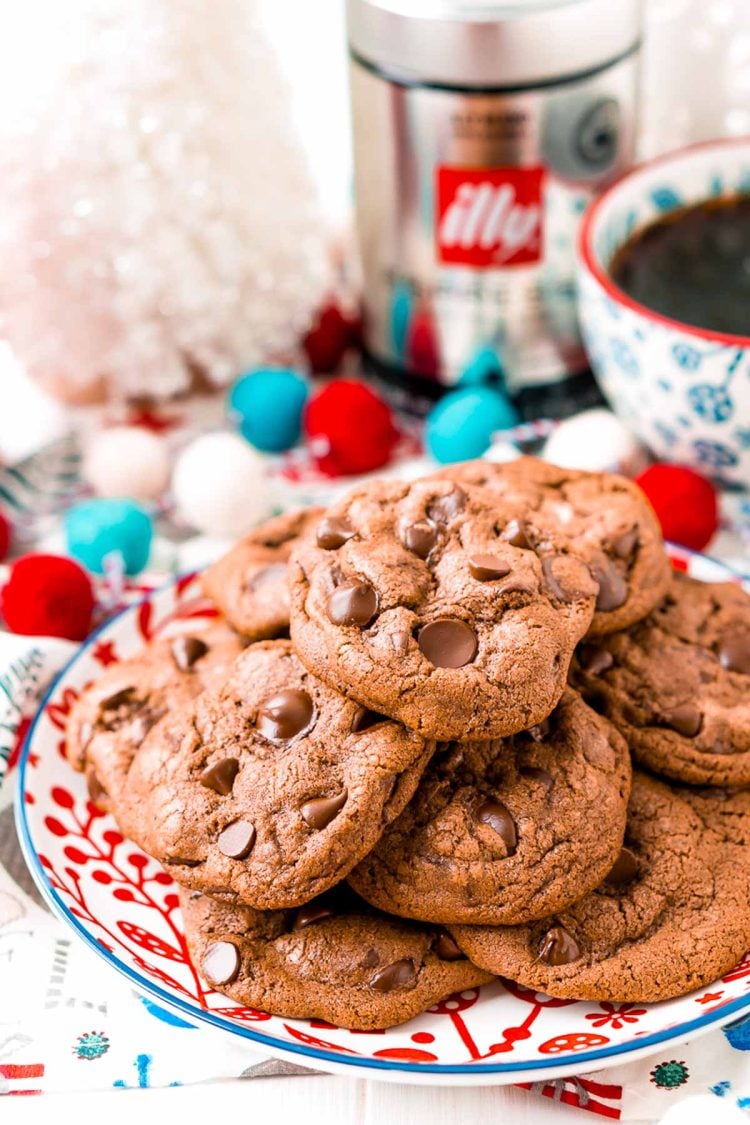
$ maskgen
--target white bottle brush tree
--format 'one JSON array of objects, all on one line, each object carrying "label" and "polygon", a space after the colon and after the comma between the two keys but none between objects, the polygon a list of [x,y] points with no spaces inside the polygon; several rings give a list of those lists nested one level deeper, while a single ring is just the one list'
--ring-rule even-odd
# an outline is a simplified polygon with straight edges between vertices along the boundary
[{"label": "white bottle brush tree", "polygon": [[0,331],[30,375],[50,391],[71,401],[149,397],[161,399],[188,391],[195,383],[222,386],[250,365],[288,350],[305,330],[325,288],[328,271],[326,238],[306,161],[292,127],[288,93],[272,49],[264,37],[253,0],[25,0],[4,23],[0,44]]}]

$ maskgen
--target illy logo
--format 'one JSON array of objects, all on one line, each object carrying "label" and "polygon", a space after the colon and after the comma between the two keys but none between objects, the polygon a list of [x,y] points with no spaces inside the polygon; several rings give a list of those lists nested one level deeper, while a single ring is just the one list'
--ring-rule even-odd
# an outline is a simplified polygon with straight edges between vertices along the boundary
[{"label": "illy logo", "polygon": [[445,264],[457,264],[480,268],[494,268],[538,262],[542,255],[542,231],[544,170],[543,166],[471,169],[442,166],[437,169],[436,200],[436,248],[438,261]]}]

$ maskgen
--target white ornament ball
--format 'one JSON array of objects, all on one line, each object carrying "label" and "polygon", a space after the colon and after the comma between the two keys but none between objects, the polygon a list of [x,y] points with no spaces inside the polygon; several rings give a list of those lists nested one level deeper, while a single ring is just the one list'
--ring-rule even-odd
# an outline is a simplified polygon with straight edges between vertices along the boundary
[{"label": "white ornament ball", "polygon": [[99,497],[128,497],[144,500],[155,500],[167,489],[170,476],[170,457],[165,440],[143,427],[123,425],[102,430],[92,439],[85,452],[82,470],[83,476]]},{"label": "white ornament ball", "polygon": [[493,442],[487,451],[482,455],[484,460],[494,463],[507,463],[517,459],[520,455],[520,451],[518,447],[507,441],[500,440]]},{"label": "white ornament ball", "polygon": [[264,459],[239,436],[226,432],[214,432],[197,438],[181,452],[175,465],[172,480],[172,492],[176,510],[185,522],[208,535],[236,538],[243,535],[270,513],[271,503]]},{"label": "white ornament ball", "polygon": [[621,421],[610,411],[604,408],[595,408],[583,412],[561,422],[546,441],[542,454],[545,460],[564,468],[592,471],[615,471],[631,476],[637,475],[648,464],[648,457],[645,449]]}]

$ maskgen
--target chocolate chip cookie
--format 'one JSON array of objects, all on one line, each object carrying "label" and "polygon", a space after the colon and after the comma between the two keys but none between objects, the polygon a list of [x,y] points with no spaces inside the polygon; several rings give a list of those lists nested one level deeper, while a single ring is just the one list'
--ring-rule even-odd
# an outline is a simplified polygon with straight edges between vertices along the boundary
[{"label": "chocolate chip cookie", "polygon": [[634,776],[625,846],[604,884],[568,909],[535,924],[515,927],[451,927],[452,936],[471,959],[488,970],[555,997],[620,1002],[653,1002],[681,995],[714,981],[732,968],[750,946],[750,867],[739,859],[740,848],[728,846],[719,833],[708,830],[693,808],[665,785],[644,775]]},{"label": "chocolate chip cookie", "polygon": [[560,468],[532,457],[523,457],[503,465],[477,461],[447,467],[435,475],[459,482],[486,487],[505,500],[526,508],[524,524],[528,537],[534,546],[545,543],[550,535],[559,544],[561,535],[568,541],[569,549],[587,563],[598,585],[596,612],[589,631],[591,636],[621,631],[646,616],[659,602],[667,587],[670,571],[658,520],[643,492],[633,482],[617,474],[584,472]]},{"label": "chocolate chip cookie", "polygon": [[289,633],[289,598],[287,582],[287,564],[290,552],[297,539],[319,524],[323,514],[323,508],[310,508],[286,513],[262,524],[244,538],[224,556],[205,571],[202,580],[203,589],[219,608],[231,625],[250,640],[272,639]]},{"label": "chocolate chip cookie", "polygon": [[553,714],[536,728],[504,740],[478,743],[450,743],[437,749],[410,804],[348,878],[355,890],[371,904],[400,915],[435,922],[508,925],[543,917],[570,904],[598,885],[613,865],[622,846],[630,784],[630,757],[624,740],[611,725],[586,706],[578,694],[568,689]]},{"label": "chocolate chip cookie", "polygon": [[290,559],[291,635],[296,652],[310,671],[370,708],[393,717],[429,738],[475,740],[502,737],[543,721],[561,697],[574,645],[589,628],[598,587],[585,563],[557,548],[552,534],[535,550],[522,534],[520,509],[481,489],[432,478],[412,483],[376,481],[360,486],[330,508],[314,539],[297,544]]},{"label": "chocolate chip cookie", "polygon": [[222,687],[199,696],[190,707],[169,715],[151,732],[129,772],[126,792],[115,814],[125,832],[153,857],[168,865],[176,880],[195,889],[232,896],[262,910],[297,906],[342,880],[407,804],[434,747],[415,733],[348,700],[305,671],[286,640],[251,645],[236,660]]},{"label": "chocolate chip cookie", "polygon": [[66,755],[74,768],[85,772],[91,798],[100,807],[111,811],[118,804],[133,757],[151,729],[165,714],[186,709],[195,696],[208,687],[222,682],[233,662],[244,646],[243,640],[225,623],[219,621],[208,625],[186,624],[178,635],[151,643],[133,657],[109,666],[94,684],[85,689],[70,711],[66,731]]},{"label": "chocolate chip cookie", "polygon": [[733,583],[705,583],[675,573],[664,601],[648,618],[628,632],[580,646],[572,679],[588,700],[605,713],[626,738],[635,757],[654,772],[699,785],[750,786],[750,596]]},{"label": "chocolate chip cookie", "polygon": [[181,899],[187,942],[194,963],[205,980],[218,991],[240,1004],[289,1018],[315,1018],[356,1030],[375,1030],[400,1024],[423,1012],[443,997],[490,981],[492,976],[470,963],[447,934],[395,919],[370,910],[352,895],[330,894],[294,911],[258,911],[247,907],[222,905],[202,894],[182,892]]}]

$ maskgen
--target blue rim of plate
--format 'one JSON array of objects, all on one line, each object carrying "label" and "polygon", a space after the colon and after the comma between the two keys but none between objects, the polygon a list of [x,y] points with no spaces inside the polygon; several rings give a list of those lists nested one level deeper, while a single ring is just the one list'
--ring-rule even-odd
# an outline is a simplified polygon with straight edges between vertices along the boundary
[{"label": "blue rim of plate", "polygon": [[[523,1062],[450,1064],[411,1063],[393,1060],[360,1057],[284,1041],[234,1023],[167,992],[133,969],[104,947],[83,927],[50,884],[32,843],[23,797],[29,753],[38,723],[59,683],[104,630],[128,615],[136,613],[141,605],[178,581],[177,576],[134,604],[126,607],[97,628],[56,675],[41,700],[24,742],[19,763],[19,775],[15,798],[15,820],[23,857],[38,889],[52,909],[95,953],[138,988],[169,1008],[175,1009],[192,1019],[240,1036],[264,1047],[334,1064],[368,1070],[414,1073],[452,1074],[470,1076],[493,1074],[513,1075],[531,1071],[560,1070],[560,1059],[531,1059]],[[687,1038],[694,1032],[707,1031],[713,1024],[718,1028],[732,1021],[732,1017],[750,1011],[750,994],[730,1002],[715,1011],[655,1033],[636,1038],[627,1043],[575,1054],[566,1065],[574,1065],[584,1071],[587,1064],[603,1059],[626,1061],[629,1054]],[[676,557],[700,557],[728,574],[747,582],[746,576],[710,556],[668,544],[669,551]]]}]

